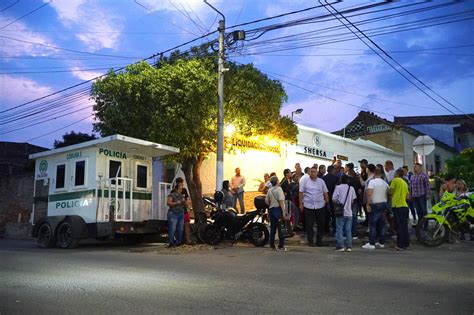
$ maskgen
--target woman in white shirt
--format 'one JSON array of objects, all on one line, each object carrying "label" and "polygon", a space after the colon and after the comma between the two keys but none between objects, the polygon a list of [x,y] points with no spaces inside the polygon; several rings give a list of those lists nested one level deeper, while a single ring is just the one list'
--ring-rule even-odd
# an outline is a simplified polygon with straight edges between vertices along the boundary
[{"label": "woman in white shirt", "polygon": [[[344,215],[336,218],[336,251],[346,251],[350,252],[352,247],[352,205],[357,197],[356,193],[353,187],[348,185],[348,179],[349,179],[347,175],[341,175],[341,185],[336,186],[335,190],[333,194],[333,200],[335,204],[338,203],[344,205]],[[343,236],[344,233],[345,239]]]},{"label": "woman in white shirt", "polygon": [[[275,235],[278,228],[278,224],[283,215],[285,219],[289,219],[289,216],[285,208],[285,202],[284,204],[285,197],[282,188],[278,186],[278,179],[275,175],[270,178],[270,182],[272,186],[268,191],[265,200],[267,205],[269,205],[270,231],[270,247],[275,250]],[[287,249],[284,245],[284,237],[279,240],[278,251],[287,251]]]}]

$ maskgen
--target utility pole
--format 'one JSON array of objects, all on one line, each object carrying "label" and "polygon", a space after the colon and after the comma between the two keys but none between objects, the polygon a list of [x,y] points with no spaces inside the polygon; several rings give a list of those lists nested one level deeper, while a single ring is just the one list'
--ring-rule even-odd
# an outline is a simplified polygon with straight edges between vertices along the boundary
[{"label": "utility pole", "polygon": [[224,44],[225,28],[225,16],[219,11],[205,0],[203,1],[215,11],[222,16],[222,20],[219,21],[219,25],[218,29],[219,33],[218,66],[218,110],[217,133],[216,172],[216,191],[220,191],[222,188],[224,165],[223,161],[224,159],[224,70],[224,62],[225,48]]}]

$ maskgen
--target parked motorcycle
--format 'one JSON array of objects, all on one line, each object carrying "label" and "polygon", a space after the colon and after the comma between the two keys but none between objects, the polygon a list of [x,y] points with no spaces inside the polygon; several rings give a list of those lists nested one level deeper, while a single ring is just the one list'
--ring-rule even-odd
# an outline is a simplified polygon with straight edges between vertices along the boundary
[{"label": "parked motorcycle", "polygon": [[419,242],[428,247],[434,247],[439,246],[447,241],[450,233],[458,234],[468,232],[472,229],[474,229],[474,194],[472,194],[468,197],[458,197],[454,194],[446,192],[441,199],[441,201],[432,207],[432,212],[421,219],[416,226],[416,236]]},{"label": "parked motorcycle", "polygon": [[[215,245],[225,239],[234,242],[238,240],[247,240],[255,246],[262,247],[266,245],[269,239],[269,232],[267,226],[261,222],[257,222],[266,211],[266,207],[264,208],[256,206],[257,210],[249,212],[243,215],[239,215],[232,209],[218,208],[217,212],[213,215],[213,223],[205,226],[203,238],[209,245]],[[255,203],[262,204],[257,199],[253,201]]]}]

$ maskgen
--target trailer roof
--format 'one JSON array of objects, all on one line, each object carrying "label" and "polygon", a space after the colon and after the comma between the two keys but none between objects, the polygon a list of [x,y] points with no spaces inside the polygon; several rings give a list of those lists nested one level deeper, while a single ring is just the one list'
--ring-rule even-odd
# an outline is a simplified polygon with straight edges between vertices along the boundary
[{"label": "trailer roof", "polygon": [[93,147],[102,147],[114,150],[124,151],[153,157],[169,155],[179,153],[180,150],[177,148],[152,142],[117,134],[110,136],[85,142],[65,147],[42,152],[30,155],[29,158],[32,159],[54,155],[66,152]]}]

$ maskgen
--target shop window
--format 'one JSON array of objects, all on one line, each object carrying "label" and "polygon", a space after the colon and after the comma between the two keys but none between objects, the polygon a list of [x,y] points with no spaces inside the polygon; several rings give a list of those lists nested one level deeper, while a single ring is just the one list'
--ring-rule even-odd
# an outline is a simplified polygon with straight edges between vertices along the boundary
[{"label": "shop window", "polygon": [[61,164],[56,166],[56,189],[60,189],[65,187],[65,168],[66,168],[65,164]]},{"label": "shop window", "polygon": [[[109,163],[109,178],[121,177],[122,165],[123,164],[119,161],[110,160]],[[112,180],[111,183],[113,185],[117,185],[116,180]],[[121,181],[119,179],[118,185],[121,185]]]},{"label": "shop window", "polygon": [[81,186],[85,185],[85,162],[84,160],[82,161],[77,161],[75,164],[75,186]]},{"label": "shop window", "polygon": [[136,179],[137,187],[140,188],[147,188],[147,166],[141,165],[137,165]]}]

